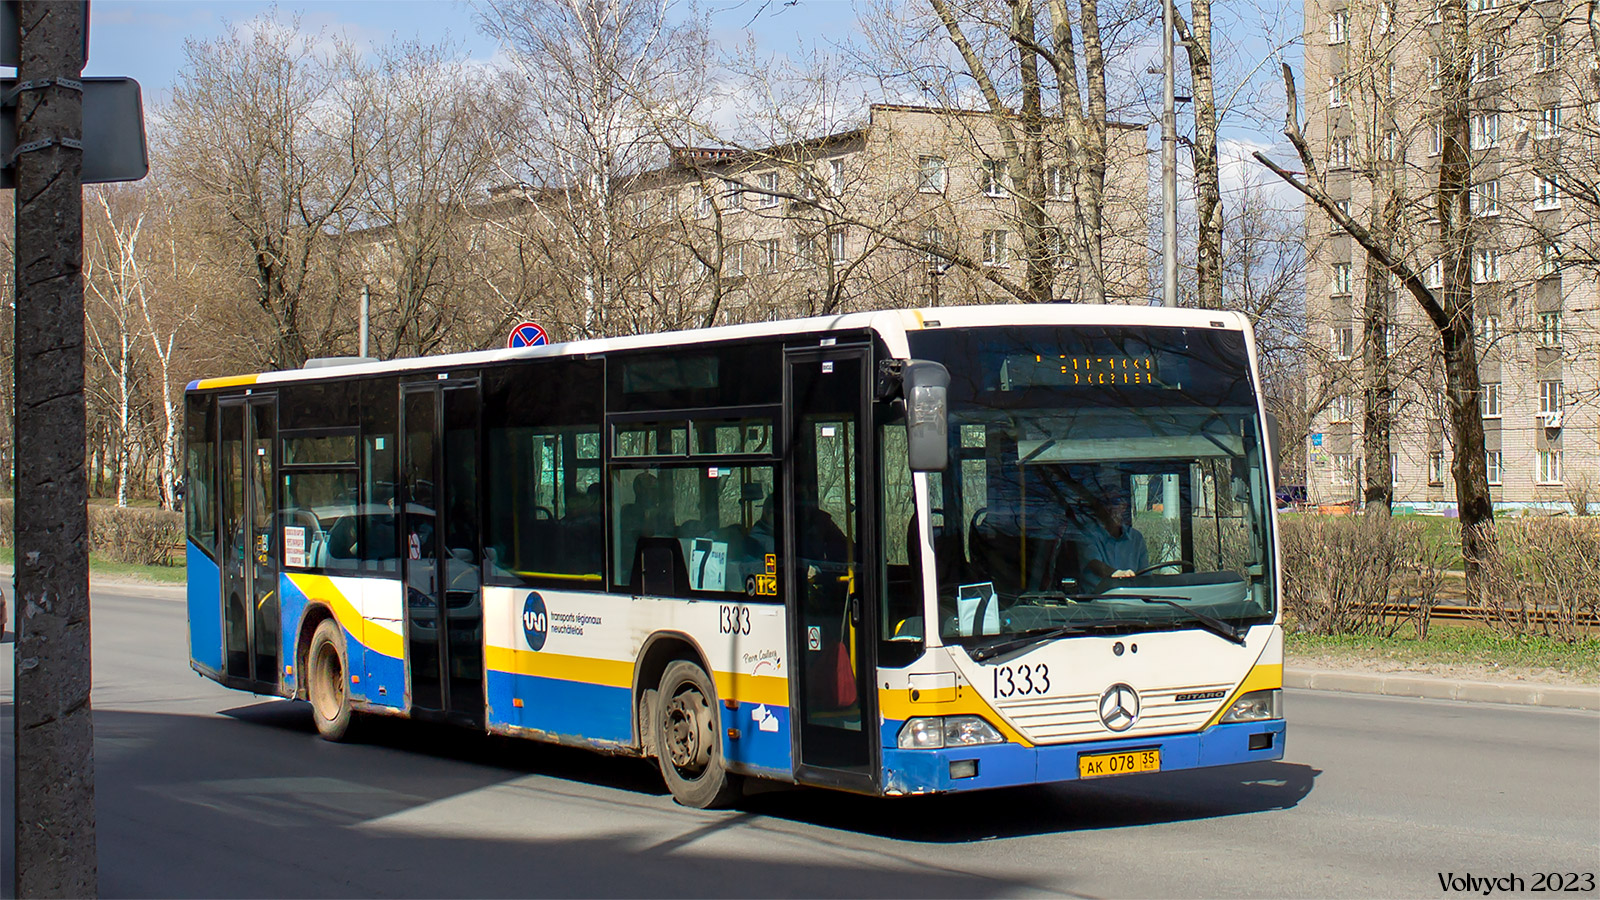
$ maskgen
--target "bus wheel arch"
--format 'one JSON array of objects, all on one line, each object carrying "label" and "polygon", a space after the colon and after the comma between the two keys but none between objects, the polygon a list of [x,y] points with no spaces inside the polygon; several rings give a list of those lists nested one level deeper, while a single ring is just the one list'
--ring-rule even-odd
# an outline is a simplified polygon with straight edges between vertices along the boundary
[{"label": "bus wheel arch", "polygon": [[664,672],[672,662],[681,660],[696,664],[709,675],[711,671],[703,651],[693,639],[683,632],[661,631],[653,634],[647,639],[640,652],[633,679],[635,741],[641,755],[648,758],[657,756],[655,719],[658,688]]}]

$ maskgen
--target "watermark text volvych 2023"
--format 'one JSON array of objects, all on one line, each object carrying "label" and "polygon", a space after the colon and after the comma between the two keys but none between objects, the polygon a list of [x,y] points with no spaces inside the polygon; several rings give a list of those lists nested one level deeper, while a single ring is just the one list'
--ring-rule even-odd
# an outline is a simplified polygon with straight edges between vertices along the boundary
[{"label": "watermark text volvych 2023", "polygon": [[1441,890],[1446,893],[1467,893],[1487,896],[1497,893],[1583,893],[1592,894],[1596,892],[1597,878],[1594,872],[1567,872],[1549,871],[1526,874],[1480,875],[1469,873],[1439,872],[1438,877]]}]

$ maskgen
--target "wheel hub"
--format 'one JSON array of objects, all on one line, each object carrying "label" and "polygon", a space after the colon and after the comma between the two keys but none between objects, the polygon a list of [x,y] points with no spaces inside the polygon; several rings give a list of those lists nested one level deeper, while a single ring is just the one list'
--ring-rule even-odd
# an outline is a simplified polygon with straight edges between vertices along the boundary
[{"label": "wheel hub", "polygon": [[697,773],[709,762],[711,741],[708,715],[704,697],[698,691],[691,689],[674,696],[665,709],[667,746],[668,755],[676,768],[686,773]]}]

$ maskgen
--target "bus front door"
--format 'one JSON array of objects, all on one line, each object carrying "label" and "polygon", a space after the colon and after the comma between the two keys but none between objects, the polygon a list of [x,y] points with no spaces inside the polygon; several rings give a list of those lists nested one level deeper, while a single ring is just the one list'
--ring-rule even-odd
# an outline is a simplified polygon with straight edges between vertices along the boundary
[{"label": "bus front door", "polygon": [[222,550],[224,675],[230,684],[275,692],[280,680],[278,670],[281,625],[277,592],[279,569],[276,476],[276,402],[273,396],[252,396],[220,400]]},{"label": "bus front door", "polygon": [[869,398],[869,356],[865,349],[840,347],[787,353],[785,364],[788,396],[791,400],[786,475],[786,593],[791,628],[791,704],[797,781],[869,792],[876,784],[876,711],[873,603],[867,601],[872,569],[863,562],[862,497],[874,496],[863,481],[868,475],[862,450],[864,413]]},{"label": "bus front door", "polygon": [[402,459],[403,509],[400,526],[404,539],[408,692],[412,712],[435,713],[468,723],[482,725],[484,712],[477,463],[479,392],[476,383],[430,383],[404,386]]}]

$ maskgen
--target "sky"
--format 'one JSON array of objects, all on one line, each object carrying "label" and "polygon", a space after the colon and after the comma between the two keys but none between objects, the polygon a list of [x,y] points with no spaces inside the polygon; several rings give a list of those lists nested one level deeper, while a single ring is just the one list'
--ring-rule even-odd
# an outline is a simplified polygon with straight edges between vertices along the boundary
[{"label": "sky", "polygon": [[[340,34],[361,46],[415,39],[430,43],[447,36],[472,60],[494,62],[498,47],[476,27],[474,4],[462,0],[284,0],[278,4],[261,0],[92,0],[88,76],[131,76],[141,84],[147,109],[165,103],[185,64],[185,41],[210,39],[226,34],[230,26],[265,17],[300,18],[302,29]],[[752,43],[758,51],[777,55],[796,54],[812,47],[827,50],[856,36],[857,14],[853,0],[698,0],[709,16],[714,43],[729,49]],[[1222,161],[1225,197],[1246,177],[1259,181],[1260,169],[1248,152],[1277,145],[1282,137],[1263,121],[1223,127]],[[1242,57],[1268,55],[1242,22],[1228,49]],[[1300,0],[1283,0],[1271,9],[1273,17],[1291,23],[1297,32]],[[1297,207],[1301,201],[1280,184],[1268,185],[1281,208]],[[1229,12],[1220,4],[1219,29]],[[1152,127],[1149,144],[1155,149],[1158,135]],[[1290,59],[1298,67],[1297,51]]]}]

